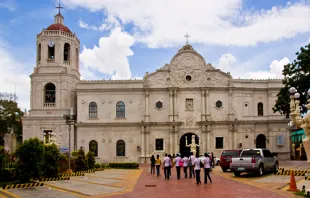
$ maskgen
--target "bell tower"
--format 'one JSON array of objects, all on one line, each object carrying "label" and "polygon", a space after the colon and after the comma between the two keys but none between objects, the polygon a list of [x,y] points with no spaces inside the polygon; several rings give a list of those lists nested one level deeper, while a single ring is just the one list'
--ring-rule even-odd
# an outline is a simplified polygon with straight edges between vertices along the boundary
[{"label": "bell tower", "polygon": [[80,81],[79,64],[79,60],[80,42],[78,38],[68,27],[64,25],[64,18],[60,12],[61,6],[57,7],[59,10],[58,14],[54,18],[54,23],[49,26],[37,35],[37,52],[36,65],[32,74],[31,75],[31,100],[29,116],[44,115],[62,116],[64,114],[69,114],[70,108],[76,106],[76,100],[75,87],[76,83]]}]

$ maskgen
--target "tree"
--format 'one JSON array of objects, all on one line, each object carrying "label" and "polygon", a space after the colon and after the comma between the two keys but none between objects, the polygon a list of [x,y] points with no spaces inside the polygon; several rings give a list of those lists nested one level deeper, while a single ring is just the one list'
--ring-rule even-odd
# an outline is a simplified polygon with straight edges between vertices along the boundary
[{"label": "tree", "polygon": [[36,179],[37,178],[41,178],[43,171],[42,173],[44,161],[43,154],[44,146],[43,141],[42,141],[37,138],[31,138],[28,140],[24,141],[24,143],[18,147],[17,152],[16,150],[17,164],[17,174],[21,181],[25,182],[29,182],[30,178]]},{"label": "tree", "polygon": [[12,129],[13,130],[15,135],[17,135],[18,139],[21,139],[22,131],[22,122],[21,118],[24,114],[18,107],[16,101],[16,96],[12,94],[6,93],[0,93],[0,135],[3,139],[4,133],[10,133]]},{"label": "tree", "polygon": [[84,150],[81,147],[78,152],[77,157],[75,161],[76,169],[76,171],[82,171],[87,170],[87,159],[86,159]]},{"label": "tree", "polygon": [[59,166],[58,160],[60,159],[60,155],[59,150],[55,144],[50,144],[52,145],[44,145],[44,163],[43,168],[44,176],[47,177],[52,177],[57,175],[58,174],[60,165]]},{"label": "tree", "polygon": [[89,151],[86,156],[87,160],[87,163],[88,169],[94,169],[95,167],[95,160],[94,153],[90,151]]},{"label": "tree", "polygon": [[[310,87],[310,43],[305,46],[300,48],[300,51],[296,53],[297,57],[293,62],[288,64],[284,66],[282,73],[284,77],[281,83],[285,86],[281,88],[277,96],[278,98],[274,107],[273,108],[274,113],[278,112],[281,114],[286,116],[286,118],[289,118],[290,110],[290,98],[289,87],[295,87],[300,95],[300,104],[305,104],[307,100],[307,93]],[[306,106],[302,106],[301,113],[307,112]]]}]

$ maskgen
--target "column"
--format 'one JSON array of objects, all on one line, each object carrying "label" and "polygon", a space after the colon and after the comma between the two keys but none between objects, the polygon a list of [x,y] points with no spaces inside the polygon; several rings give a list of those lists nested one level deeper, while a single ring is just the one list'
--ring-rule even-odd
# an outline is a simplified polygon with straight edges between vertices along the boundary
[{"label": "column", "polygon": [[173,114],[173,92],[174,91],[170,90],[169,97],[170,100],[169,105],[169,112],[170,122],[172,122],[174,117]]},{"label": "column", "polygon": [[229,92],[229,109],[228,116],[229,120],[233,120],[234,116],[233,110],[232,99],[232,89],[230,89]]},{"label": "column", "polygon": [[177,108],[177,92],[178,91],[174,90],[174,96],[173,109],[174,109],[173,116],[174,114],[173,120],[175,121],[179,120],[178,119],[177,115],[178,117],[177,113],[178,115]]},{"label": "column", "polygon": [[145,155],[145,141],[144,130],[144,126],[142,126],[141,131],[141,157],[144,157]]},{"label": "column", "polygon": [[174,126],[174,154],[177,154],[178,152],[178,145],[179,147],[178,140],[178,132]]},{"label": "column", "polygon": [[173,152],[173,128],[171,125],[169,130],[170,138],[169,141],[170,139],[169,153],[172,154]]},{"label": "column", "polygon": [[202,110],[201,115],[201,121],[205,121],[206,120],[205,117],[206,119],[205,110],[206,110],[205,107],[205,90],[202,90],[201,93],[201,102],[202,100],[201,107]]},{"label": "column", "polygon": [[207,152],[211,152],[211,136],[210,138],[211,134],[211,126],[210,125],[206,125],[206,130],[207,142],[206,140],[207,146]]},{"label": "column", "polygon": [[147,130],[145,136],[146,134],[146,155],[149,156],[150,154],[150,134],[149,127],[147,127]]},{"label": "column", "polygon": [[208,150],[207,146],[209,143],[207,141],[207,136],[206,138],[207,134],[206,131],[206,127],[204,124],[202,127],[202,134],[201,132],[202,136],[201,139],[202,143],[203,144],[199,143],[200,144],[202,149],[201,152],[202,154],[206,152],[208,152]]},{"label": "column", "polygon": [[149,122],[150,121],[149,110],[149,92],[150,91],[146,90],[145,95],[145,122]]},{"label": "column", "polygon": [[206,103],[205,107],[206,111],[205,109],[206,115],[206,120],[210,120],[212,118],[210,118],[209,103],[209,90],[206,90],[205,105]]}]

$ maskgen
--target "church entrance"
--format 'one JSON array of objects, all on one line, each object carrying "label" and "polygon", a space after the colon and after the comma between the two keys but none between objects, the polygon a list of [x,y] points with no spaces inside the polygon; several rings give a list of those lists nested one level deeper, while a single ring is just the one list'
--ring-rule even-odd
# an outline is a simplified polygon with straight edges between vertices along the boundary
[{"label": "church entrance", "polygon": [[263,134],[259,134],[256,139],[256,148],[266,148],[266,136]]},{"label": "church entrance", "polygon": [[[196,134],[192,133],[187,133],[183,135],[180,139],[180,147],[179,149],[182,156],[182,157],[186,156],[190,156],[190,147],[186,147],[186,137],[187,139],[187,143],[188,145],[192,143],[192,135],[195,135],[195,143],[199,145],[200,141],[199,143],[199,138]],[[197,151],[198,155],[199,153],[199,147],[196,147]]]}]

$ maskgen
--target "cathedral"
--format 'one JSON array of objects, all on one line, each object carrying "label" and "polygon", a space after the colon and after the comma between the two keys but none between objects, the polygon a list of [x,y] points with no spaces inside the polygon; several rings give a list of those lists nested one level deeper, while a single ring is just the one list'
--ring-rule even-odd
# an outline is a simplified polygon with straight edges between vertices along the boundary
[{"label": "cathedral", "polygon": [[282,86],[281,80],[271,79],[265,80],[233,79],[230,73],[226,73],[205,62],[204,58],[188,43],[179,49],[169,63],[150,73],[146,72],[142,80],[81,80],[79,69],[80,40],[77,35],[64,25],[64,18],[60,13],[55,16],[54,23],[41,31],[37,36],[37,55],[36,64],[31,75],[31,98],[30,111],[22,118],[23,128],[23,141],[35,136],[47,143],[53,141],[59,148],[62,153],[83,148],[86,152],[91,151],[95,153],[97,162],[142,162],[149,161],[150,156],[158,154],[162,156],[166,153],[188,155],[192,135],[194,135],[198,153],[212,152],[219,157],[223,150],[231,149],[258,148],[269,148],[272,152],[276,152],[279,159],[288,159],[290,155],[290,139],[288,127],[288,120],[283,116],[273,112],[272,108],[277,98],[277,94]]}]

